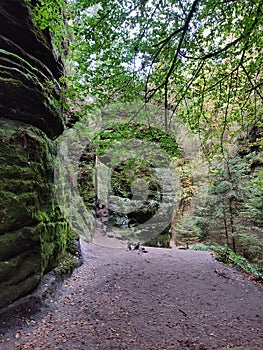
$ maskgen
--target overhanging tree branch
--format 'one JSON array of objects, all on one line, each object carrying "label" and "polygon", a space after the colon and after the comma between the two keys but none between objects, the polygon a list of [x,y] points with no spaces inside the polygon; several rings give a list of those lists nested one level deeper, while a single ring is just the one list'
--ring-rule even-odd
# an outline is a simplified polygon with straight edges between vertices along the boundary
[{"label": "overhanging tree branch", "polygon": [[[189,25],[191,21],[196,10],[198,4],[200,0],[195,0],[193,3],[191,8],[188,14],[187,18],[183,27],[179,29],[182,34],[179,41],[172,63],[167,74],[165,78],[165,81],[158,86],[158,87],[151,90],[148,92],[152,92],[152,95],[151,93],[148,99],[146,96],[146,100],[150,100],[155,94],[155,93],[163,87],[167,86],[168,84],[169,79],[174,70],[182,44],[189,27]],[[163,46],[158,51],[154,58],[156,61],[156,59],[161,51]],[[149,74],[146,82],[146,86],[148,86],[149,78]]]}]

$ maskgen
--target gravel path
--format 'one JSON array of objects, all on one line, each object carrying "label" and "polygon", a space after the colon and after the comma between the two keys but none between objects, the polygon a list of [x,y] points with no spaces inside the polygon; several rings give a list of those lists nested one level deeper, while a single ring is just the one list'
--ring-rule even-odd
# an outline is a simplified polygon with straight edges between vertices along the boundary
[{"label": "gravel path", "polygon": [[22,327],[13,328],[0,339],[0,350],[26,349],[43,350],[51,349],[72,350],[177,350],[200,350],[225,349],[254,350],[263,348],[262,327],[263,314],[262,305],[262,288],[250,281],[239,272],[216,261],[210,253],[175,249],[147,248],[148,252],[140,255],[135,251],[127,251],[123,248],[108,248],[82,241],[84,264],[74,271],[73,275],[65,281],[57,293],[46,301],[46,306],[38,313],[25,320]]}]

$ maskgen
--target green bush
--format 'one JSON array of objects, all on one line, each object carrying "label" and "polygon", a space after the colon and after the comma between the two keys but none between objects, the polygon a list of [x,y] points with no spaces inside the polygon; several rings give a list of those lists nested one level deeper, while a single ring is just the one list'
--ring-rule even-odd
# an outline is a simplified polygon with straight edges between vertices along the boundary
[{"label": "green bush", "polygon": [[218,260],[226,264],[233,266],[237,268],[248,272],[254,275],[263,282],[263,273],[258,269],[248,262],[247,259],[235,253],[230,249],[227,247],[219,246],[215,245],[207,246],[200,246],[196,245],[190,249],[204,251],[208,251],[210,250],[215,252]]}]

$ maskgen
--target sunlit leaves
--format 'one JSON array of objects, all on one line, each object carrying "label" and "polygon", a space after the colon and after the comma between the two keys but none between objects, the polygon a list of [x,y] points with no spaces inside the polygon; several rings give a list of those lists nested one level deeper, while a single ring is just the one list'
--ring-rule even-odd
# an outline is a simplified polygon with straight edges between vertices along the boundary
[{"label": "sunlit leaves", "polygon": [[217,143],[214,148],[224,150],[224,142],[234,135],[246,130],[258,120],[262,110],[263,87],[262,66],[262,52],[263,4],[260,0],[237,1],[187,0],[183,1],[161,0],[154,1],[82,0],[60,1],[41,0],[35,10],[36,17],[42,28],[50,27],[54,34],[58,47],[66,37],[68,66],[69,86],[75,88],[75,96],[91,96],[96,104],[107,104],[113,101],[153,101],[189,123],[192,129],[198,131],[203,138],[205,144]]}]

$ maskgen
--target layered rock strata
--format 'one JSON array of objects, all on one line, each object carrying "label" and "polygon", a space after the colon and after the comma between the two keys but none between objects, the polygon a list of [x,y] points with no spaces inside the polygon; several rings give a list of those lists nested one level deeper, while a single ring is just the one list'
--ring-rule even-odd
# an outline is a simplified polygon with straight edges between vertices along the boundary
[{"label": "layered rock strata", "polygon": [[33,24],[29,7],[23,0],[2,0],[0,6],[0,21],[1,25],[0,40],[0,106],[1,116],[9,119],[22,121],[37,127],[44,131],[48,136],[53,138],[63,132],[63,119],[61,113],[59,100],[60,98],[60,86],[58,82],[59,77],[63,74],[63,66],[54,53],[52,47],[50,35],[46,32],[42,31]]},{"label": "layered rock strata", "polygon": [[0,4],[0,21],[1,25],[0,42],[0,309],[28,293],[36,287],[40,280],[42,275],[57,265],[72,244],[73,234],[57,206],[55,195],[54,174],[54,165],[56,157],[56,144],[54,139],[63,132],[63,117],[60,106],[60,92],[59,77],[63,75],[63,66],[54,53],[49,34],[38,29],[33,23],[28,5],[22,0],[2,0]]}]

